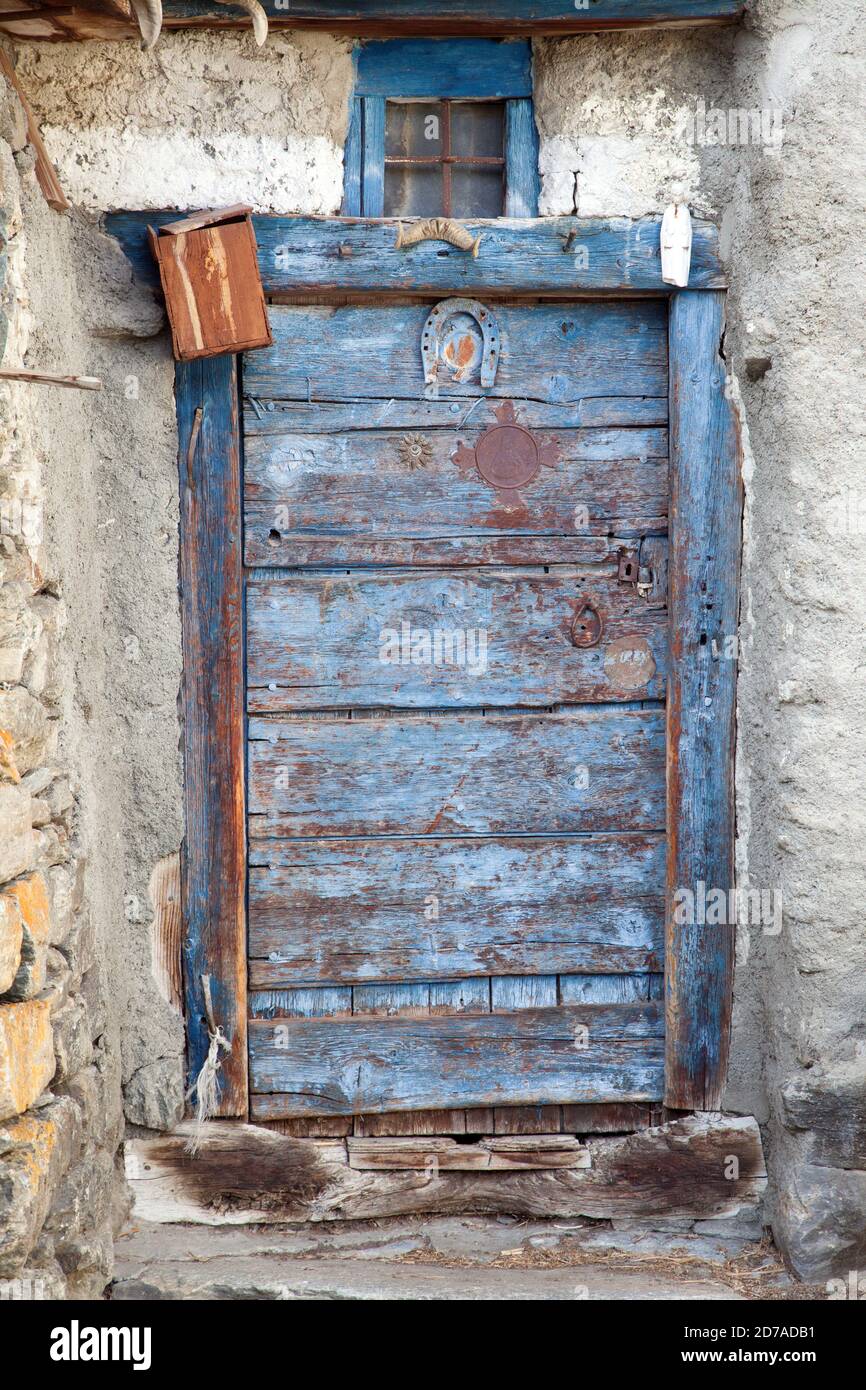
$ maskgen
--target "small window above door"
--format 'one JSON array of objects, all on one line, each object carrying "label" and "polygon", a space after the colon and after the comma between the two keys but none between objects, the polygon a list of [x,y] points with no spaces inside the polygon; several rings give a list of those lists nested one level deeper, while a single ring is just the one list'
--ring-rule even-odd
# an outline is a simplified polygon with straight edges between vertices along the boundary
[{"label": "small window above door", "polygon": [[403,217],[445,216],[466,219],[537,216],[538,206],[538,143],[532,106],[531,55],[528,43],[480,39],[458,40],[395,40],[366,44],[356,49],[356,82],[345,152],[344,215]]},{"label": "small window above door", "polygon": [[503,215],[505,194],[505,102],[454,102],[448,99],[437,102],[386,101],[384,165],[384,216],[441,216],[494,218]]}]

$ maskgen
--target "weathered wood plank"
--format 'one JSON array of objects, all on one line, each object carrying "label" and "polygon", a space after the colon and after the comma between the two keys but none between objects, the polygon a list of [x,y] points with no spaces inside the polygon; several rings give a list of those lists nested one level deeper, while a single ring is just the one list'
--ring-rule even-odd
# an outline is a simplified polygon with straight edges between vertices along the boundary
[{"label": "weathered wood plank", "polygon": [[355,91],[357,95],[407,99],[427,98],[434,100],[468,98],[475,100],[530,97],[532,93],[531,50],[529,43],[514,42],[508,43],[485,39],[463,40],[456,44],[447,41],[411,38],[406,40],[364,44],[355,51],[356,74]]},{"label": "weathered wood plank", "polygon": [[[305,842],[257,841],[249,875],[249,941],[251,986],[261,991],[294,984],[439,979],[546,972],[589,972],[586,979],[632,977],[625,972],[659,970],[663,958],[664,844],[663,836],[626,834],[569,839],[341,841]],[[580,981],[570,1002],[609,1002],[596,997],[579,999]]]},{"label": "weathered wood plank", "polygon": [[[208,1126],[201,1151],[193,1160],[183,1152],[189,1128],[153,1139],[130,1139],[126,1145],[127,1176],[134,1195],[135,1219],[160,1222],[190,1222],[214,1225],[296,1221],[367,1220],[427,1212],[461,1214],[500,1212],[531,1217],[584,1217],[606,1220],[680,1219],[703,1220],[759,1211],[767,1183],[759,1130],[754,1118],[701,1114],[626,1137],[588,1139],[591,1168],[547,1172],[503,1173],[357,1172],[349,1167],[345,1141],[299,1142],[269,1132],[260,1126],[220,1123]],[[288,1198],[281,1206],[274,1201],[274,1174]],[[309,1197],[312,1157],[320,1173]],[[737,1159],[737,1177],[731,1177],[731,1156]]]},{"label": "weathered wood plank", "polygon": [[363,106],[361,98],[354,96],[349,103],[349,120],[343,152],[343,200],[340,213],[349,216],[359,216],[361,212],[362,183],[363,135]]},{"label": "weathered wood plank", "polygon": [[690,892],[694,909],[702,888],[728,894],[734,882],[734,769],[740,533],[742,502],[739,441],[719,348],[724,324],[724,295],[683,292],[673,298],[671,313],[671,496],[670,593],[672,660],[667,729],[668,753],[667,1061],[665,1101],[670,1108],[715,1109],[721,1103],[728,1057],[736,921],[701,921],[680,894]]},{"label": "weathered wood plank", "polygon": [[[592,396],[663,396],[667,389],[667,305],[660,299],[619,301],[584,301],[535,305],[498,304],[495,311],[500,331],[500,356],[494,384],[483,392],[488,398],[572,402]],[[429,303],[327,306],[273,306],[269,312],[274,345],[245,355],[244,390],[254,396],[329,400],[373,398],[379,401],[422,398],[425,386],[420,350],[422,334],[431,307]],[[463,380],[454,380],[450,369],[440,363],[439,390],[442,398],[470,403],[481,394],[476,371]],[[473,327],[467,324],[467,336],[475,340]]]},{"label": "weathered wood plank", "polygon": [[401,982],[384,984],[357,984],[353,989],[353,1017],[391,1018],[395,1017],[422,1018],[430,1015],[430,988],[428,982],[410,983]]},{"label": "weathered wood plank", "polygon": [[475,468],[458,469],[453,458],[460,445],[473,450],[482,430],[435,430],[423,436],[424,464],[416,468],[405,452],[415,437],[400,432],[370,431],[350,435],[285,434],[250,438],[245,457],[246,564],[265,566],[421,563],[426,555],[449,561],[487,563],[493,557],[506,564],[512,551],[545,564],[561,560],[570,552],[580,560],[601,559],[606,549],[585,538],[636,537],[668,527],[667,432],[662,429],[567,430],[539,437],[556,441],[560,459],[554,468],[543,468],[527,486],[508,497],[490,488]]},{"label": "weathered wood plank", "polygon": [[[498,977],[491,979],[491,1009],[496,1012],[514,1012],[525,1008],[556,1007],[558,1003],[558,984],[556,975]],[[561,1105],[516,1105],[512,1104],[494,1107],[494,1132],[498,1135],[520,1136],[547,1133],[558,1133],[561,1128]]]},{"label": "weathered wood plank", "polygon": [[431,982],[429,1004],[431,1014],[451,1014],[488,1012],[490,1007],[490,981],[485,977],[453,980],[439,980]]},{"label": "weathered wood plank", "polygon": [[247,510],[253,524],[247,532],[247,564],[259,572],[252,577],[268,581],[276,569],[329,571],[353,568],[417,567],[442,570],[478,567],[558,565],[583,566],[618,563],[619,554],[626,549],[637,549],[648,532],[667,527],[666,516],[635,516],[615,534],[559,536],[489,532],[457,537],[344,536],[338,532],[287,536],[267,524],[275,513],[269,508],[265,513],[255,504]]},{"label": "weathered wood plank", "polygon": [[562,1107],[562,1129],[578,1135],[620,1133],[632,1133],[647,1129],[661,1123],[662,1108],[657,1105],[634,1103],[609,1103],[598,1105],[566,1105]]},{"label": "weathered wood plank", "polygon": [[269,1119],[309,1114],[341,1114],[434,1107],[443,1109],[501,1104],[550,1104],[610,1100],[652,1100],[661,1097],[664,1020],[656,1004],[541,1008],[505,1013],[375,1019],[250,1021],[251,1113]]},{"label": "weathered wood plank", "polygon": [[650,982],[652,975],[648,973],[613,973],[561,975],[559,982],[559,998],[561,1003],[606,1004],[637,1002],[650,999]]},{"label": "weathered wood plank", "polygon": [[232,1049],[222,1055],[218,1115],[247,1114],[246,977],[243,656],[243,618],[240,478],[236,358],[225,356],[178,364],[176,379],[180,481],[180,576],[183,656],[184,792],[186,831],[181,864],[184,929],[184,974],[190,1079],[196,1077],[208,1054],[210,1026],[220,1026]]},{"label": "weathered wood plank", "polygon": [[[381,428],[410,432],[441,428],[454,430],[470,407],[456,400],[408,400],[389,398],[372,409],[367,401],[308,401],[256,396],[245,391],[243,420],[245,441],[260,435],[352,433]],[[665,428],[668,422],[667,396],[630,396],[587,397],[575,402],[542,402],[515,397],[515,406],[528,429]],[[472,405],[471,426],[480,430],[496,423],[497,399],[480,398]]]},{"label": "weathered wood plank", "polygon": [[512,218],[537,218],[540,192],[539,153],[539,142],[530,90],[525,98],[507,101],[505,109],[505,141],[506,175],[505,216]]},{"label": "weathered wood plank", "polygon": [[254,987],[249,997],[250,1017],[266,1019],[281,1018],[333,1017],[352,1016],[352,991],[350,987],[313,987],[255,988],[256,981],[251,977],[250,983]]},{"label": "weathered wood plank", "polygon": [[261,1126],[278,1134],[301,1139],[323,1139],[344,1138],[353,1134],[355,1121],[353,1116],[325,1117],[302,1117],[293,1119],[256,1122]]},{"label": "weathered wood plank", "polygon": [[[616,577],[564,567],[550,574],[515,571],[352,575],[343,578],[300,575],[247,585],[247,699],[250,712],[352,708],[440,708],[544,706],[664,697],[668,666],[668,627],[666,610],[649,607],[633,587],[620,585]],[[577,647],[572,640],[572,626],[588,602],[604,624],[601,640],[595,647]]]},{"label": "weathered wood plank", "polygon": [[362,98],[362,183],[361,194],[363,211],[367,217],[381,218],[384,210],[384,152],[385,130],[385,99],[379,96],[367,96]]},{"label": "weathered wood plank", "polygon": [[282,836],[500,835],[621,830],[660,830],[664,824],[664,728],[662,711],[588,707],[580,712],[544,715],[449,716],[297,720],[257,717],[249,721],[249,784],[250,834],[256,838]]},{"label": "weathered wood plank", "polygon": [[[280,0],[262,0],[271,25],[279,27],[323,29],[374,38],[407,33],[413,35],[571,33],[620,28],[732,22],[744,13],[747,0],[595,0],[590,6],[575,5],[575,0],[488,0],[482,5],[472,5],[462,0],[380,0],[292,0],[288,10]],[[164,0],[164,28],[206,23],[210,27],[249,26],[249,17],[241,11],[215,4],[213,0]]]},{"label": "weathered wood plank", "polygon": [[483,1139],[476,1143],[459,1143],[449,1137],[411,1138],[371,1138],[353,1137],[348,1140],[349,1168],[364,1171],[421,1169],[431,1173],[443,1169],[461,1171],[523,1171],[535,1169],[590,1168],[590,1156],[585,1146],[572,1137],[551,1134]]},{"label": "weathered wood plank", "polygon": [[562,1105],[506,1105],[495,1107],[493,1114],[494,1120],[493,1131],[496,1135],[516,1137],[537,1135],[549,1132],[558,1133],[562,1127]]},{"label": "weathered wood plank", "polygon": [[354,1136],[359,1137],[412,1137],[446,1135],[489,1135],[494,1133],[493,1108],[476,1108],[469,1110],[385,1112],[380,1114],[354,1116]]},{"label": "weathered wood plank", "polygon": [[[440,297],[459,294],[483,297],[494,292],[536,295],[611,293],[652,293],[668,296],[672,288],[661,279],[660,219],[583,219],[571,217],[479,220],[464,223],[472,233],[483,237],[477,258],[442,242],[425,242],[409,249],[396,247],[397,222],[392,219],[370,219],[255,216],[253,220],[265,293],[401,293]],[[146,239],[146,227],[175,219],[176,212],[128,211],[108,214],[105,228],[120,240],[139,277],[154,286],[157,281]],[[693,289],[722,288],[727,284],[718,248],[718,228],[694,218],[690,284]]]}]

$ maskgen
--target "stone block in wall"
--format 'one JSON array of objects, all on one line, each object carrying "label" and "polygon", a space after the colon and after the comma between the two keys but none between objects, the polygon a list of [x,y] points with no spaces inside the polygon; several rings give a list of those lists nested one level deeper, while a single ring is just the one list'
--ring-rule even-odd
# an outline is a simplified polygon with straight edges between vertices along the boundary
[{"label": "stone block in wall", "polygon": [[19,970],[23,935],[20,910],[16,901],[6,894],[0,894],[0,994],[5,993],[11,986]]},{"label": "stone block in wall", "polygon": [[0,1125],[0,1276],[15,1275],[28,1259],[45,1222],[57,1186],[70,1164],[78,1155],[81,1136],[80,1112],[70,1099],[61,1098],[35,1111]]},{"label": "stone block in wall", "polygon": [[55,865],[68,862],[70,857],[69,834],[66,827],[52,822],[42,827],[35,827],[34,833],[37,855],[37,863],[45,872]]},{"label": "stone block in wall", "polygon": [[30,1302],[49,1301],[53,1302],[66,1300],[68,1296],[68,1285],[61,1269],[56,1263],[43,1264],[40,1262],[17,1270],[13,1278],[4,1280],[4,1284],[10,1292],[3,1294],[7,1299]]},{"label": "stone block in wall", "polygon": [[41,624],[41,635],[27,659],[23,674],[23,681],[29,691],[52,705],[59,704],[63,692],[65,676],[65,664],[61,658],[61,646],[68,619],[66,605],[62,599],[46,593],[40,593],[32,600],[32,607]]},{"label": "stone block in wall", "polygon": [[19,1115],[31,1106],[53,1078],[56,1066],[49,1006],[45,1000],[31,1000],[23,1003],[0,1003],[0,1120]]},{"label": "stone block in wall", "polygon": [[[73,928],[80,932],[82,923],[75,921],[82,908],[84,896],[84,873],[86,861],[83,856],[78,858],[74,864],[53,866],[47,871],[47,876],[52,904],[52,920],[53,924],[52,945],[64,945]],[[89,929],[86,942],[79,942],[78,953],[92,952],[93,932]],[[89,959],[79,967],[73,966],[83,973],[92,963]]]},{"label": "stone block in wall", "polygon": [[107,990],[103,967],[100,962],[96,962],[83,977],[81,984],[81,996],[87,1006],[91,1039],[95,1041],[104,1032],[107,1025]]},{"label": "stone block in wall", "polygon": [[39,997],[48,1001],[52,1017],[65,1006],[76,989],[71,971],[65,957],[55,947],[49,947],[47,961],[47,983]]},{"label": "stone block in wall", "polygon": [[68,963],[72,976],[72,986],[73,992],[80,989],[83,978],[93,969],[96,961],[96,951],[95,934],[92,917],[86,908],[78,917],[73,930],[69,932],[58,948]]},{"label": "stone block in wall", "polygon": [[29,143],[27,121],[26,115],[18,95],[7,83],[3,83],[0,93],[0,138],[9,145],[13,153],[21,152]]},{"label": "stone block in wall", "polygon": [[835,1277],[846,1278],[850,1271],[866,1270],[866,1172],[844,1170],[805,1163],[800,1166],[792,1163],[784,1173],[778,1196],[778,1210],[773,1226],[776,1241],[785,1254],[786,1261],[799,1278],[807,1282],[823,1281]]},{"label": "stone block in wall", "polygon": [[116,1174],[113,1154],[88,1146],[81,1160],[69,1168],[59,1184],[46,1220],[45,1229],[53,1237],[56,1256],[63,1265],[64,1244],[92,1228],[104,1225],[111,1215]]},{"label": "stone block in wall", "polygon": [[21,680],[26,659],[39,640],[42,630],[42,624],[29,602],[29,587],[19,583],[4,583],[0,589],[0,684],[15,685]]},{"label": "stone block in wall", "polygon": [[81,1109],[85,1133],[100,1136],[107,1151],[114,1152],[120,1143],[124,1133],[124,1121],[120,1083],[119,1061],[113,1052],[106,1051],[104,1047],[94,1049],[95,1062],[59,1085],[60,1092],[70,1097]]},{"label": "stone block in wall", "polygon": [[811,1162],[841,1169],[866,1169],[866,1071],[862,1058],[857,1057],[832,1068],[815,1068],[788,1081],[781,1091],[782,1112],[786,1129],[807,1134],[808,1155]]},{"label": "stone block in wall", "polygon": [[[30,793],[22,787],[0,781],[0,884],[30,870],[35,862],[37,847],[32,825],[32,809]],[[0,780],[3,774],[0,768]]]},{"label": "stone block in wall", "polygon": [[10,690],[0,691],[0,728],[9,733],[13,741],[15,763],[20,774],[22,774],[51,760],[56,746],[57,726],[49,717],[42,703],[20,685]]},{"label": "stone block in wall", "polygon": [[93,1052],[90,1017],[85,999],[77,995],[53,1015],[54,1049],[56,1060],[56,1079],[61,1080],[74,1075],[91,1063]]},{"label": "stone block in wall", "polygon": [[129,1122],[150,1129],[162,1131],[172,1129],[184,1116],[184,1083],[182,1058],[178,1057],[162,1058],[138,1068],[124,1087],[124,1111]]},{"label": "stone block in wall", "polygon": [[93,1300],[101,1297],[114,1272],[113,1231],[112,1223],[106,1219],[100,1226],[73,1237],[57,1246],[57,1258],[66,1278],[67,1298],[73,1300]]},{"label": "stone block in wall", "polygon": [[33,998],[45,988],[47,960],[51,932],[50,909],[46,880],[41,873],[34,873],[9,885],[0,896],[0,901],[10,901],[18,907],[22,926],[22,941],[19,970],[5,994],[5,999],[17,1001]]}]

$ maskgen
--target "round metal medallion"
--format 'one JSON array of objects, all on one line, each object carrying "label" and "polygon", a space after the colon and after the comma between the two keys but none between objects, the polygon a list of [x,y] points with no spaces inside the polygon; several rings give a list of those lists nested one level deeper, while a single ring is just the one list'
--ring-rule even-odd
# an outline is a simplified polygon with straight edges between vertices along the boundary
[{"label": "round metal medallion", "polygon": [[508,490],[519,488],[532,480],[540,467],[538,448],[535,440],[528,430],[517,424],[495,425],[482,434],[477,442],[475,452],[477,470],[492,487]]}]

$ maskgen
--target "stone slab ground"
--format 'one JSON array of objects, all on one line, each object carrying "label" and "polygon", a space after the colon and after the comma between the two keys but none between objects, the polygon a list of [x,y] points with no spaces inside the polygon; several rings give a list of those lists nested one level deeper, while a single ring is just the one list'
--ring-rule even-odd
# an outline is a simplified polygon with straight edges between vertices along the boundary
[{"label": "stone slab ground", "polygon": [[648,1230],[636,1225],[617,1231],[608,1222],[522,1221],[506,1217],[448,1217],[348,1223],[324,1231],[320,1223],[286,1226],[205,1226],[137,1221],[129,1225],[117,1242],[117,1265],[110,1295],[113,1300],[409,1300],[413,1301],[674,1300],[708,1301],[800,1298],[809,1294],[785,1275],[776,1251],[742,1223],[706,1222],[707,1230]]}]

